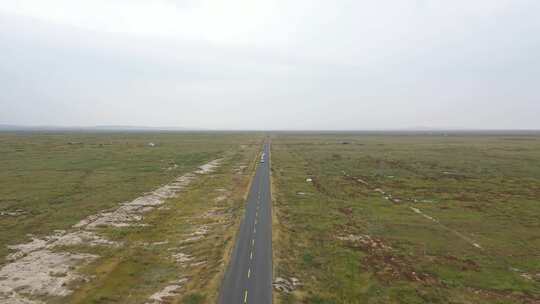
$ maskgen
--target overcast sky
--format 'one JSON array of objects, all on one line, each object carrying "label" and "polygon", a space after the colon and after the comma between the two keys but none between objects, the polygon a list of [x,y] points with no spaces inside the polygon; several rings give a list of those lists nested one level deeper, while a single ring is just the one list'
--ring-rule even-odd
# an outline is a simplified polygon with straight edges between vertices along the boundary
[{"label": "overcast sky", "polygon": [[217,129],[394,129],[419,127],[454,128],[540,129],[540,1],[536,0],[335,0],[61,0],[1,0],[0,5],[0,124],[80,126],[107,125],[164,126]]}]

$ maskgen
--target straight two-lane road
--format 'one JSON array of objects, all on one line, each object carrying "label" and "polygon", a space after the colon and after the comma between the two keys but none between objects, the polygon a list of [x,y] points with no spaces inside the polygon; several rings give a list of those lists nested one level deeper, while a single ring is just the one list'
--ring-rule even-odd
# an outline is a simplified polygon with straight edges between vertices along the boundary
[{"label": "straight two-lane road", "polygon": [[260,161],[248,195],[244,219],[241,224],[237,239],[221,290],[219,298],[219,304],[242,304],[246,303],[272,304],[272,256],[271,205],[269,152],[271,144],[264,142],[263,153]]}]

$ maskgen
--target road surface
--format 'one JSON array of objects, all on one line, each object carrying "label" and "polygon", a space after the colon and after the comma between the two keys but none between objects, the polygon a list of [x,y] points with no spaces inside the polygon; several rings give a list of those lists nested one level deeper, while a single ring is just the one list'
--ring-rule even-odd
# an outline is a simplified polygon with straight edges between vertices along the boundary
[{"label": "road surface", "polygon": [[264,143],[262,161],[258,159],[258,167],[249,192],[245,212],[245,216],[241,224],[237,239],[227,271],[221,289],[219,299],[219,304],[242,304],[246,303],[268,304],[272,303],[272,282],[271,205],[270,180],[269,173],[270,168],[269,159],[270,143]]}]

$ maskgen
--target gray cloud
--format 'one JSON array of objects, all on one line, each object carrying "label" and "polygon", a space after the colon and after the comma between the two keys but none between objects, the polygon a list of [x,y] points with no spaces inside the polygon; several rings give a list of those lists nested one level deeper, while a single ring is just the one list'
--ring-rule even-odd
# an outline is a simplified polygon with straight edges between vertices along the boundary
[{"label": "gray cloud", "polygon": [[[270,2],[262,8],[251,8],[264,21],[242,24],[253,29],[239,29],[243,19],[238,0],[235,9],[223,16],[208,12],[208,17],[217,16],[222,18],[202,29],[192,29],[155,7],[155,18],[134,28],[128,16],[122,23],[112,11],[103,15],[104,21],[69,18],[70,9],[65,14],[29,11],[24,5],[0,4],[0,108],[0,123],[20,124],[89,125],[111,124],[124,125],[172,126],[225,129],[387,129],[417,126],[471,128],[539,128],[540,101],[538,87],[540,76],[540,21],[538,15],[540,3],[533,1],[455,1],[379,1],[372,3],[357,1],[328,2],[324,1]],[[204,8],[197,10],[195,2],[183,2],[175,6],[181,13],[204,19],[213,2],[209,0]],[[117,7],[131,5],[121,1],[115,1]],[[239,19],[229,26],[227,20],[233,17]],[[264,11],[271,6],[280,14]],[[159,14],[166,14],[163,22],[159,23]],[[100,9],[97,4],[86,9]],[[140,8],[131,12],[136,17]]]}]

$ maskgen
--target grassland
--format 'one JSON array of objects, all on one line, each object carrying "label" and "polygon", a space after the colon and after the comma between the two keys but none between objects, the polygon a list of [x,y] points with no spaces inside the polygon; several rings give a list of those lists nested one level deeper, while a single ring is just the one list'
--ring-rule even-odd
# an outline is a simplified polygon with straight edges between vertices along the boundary
[{"label": "grassland", "polygon": [[277,293],[278,303],[540,303],[540,137],[511,135],[420,135],[290,134],[282,133],[272,138],[272,166],[275,214],[274,267],[276,277],[298,278],[302,285],[290,294]]},{"label": "grassland", "polygon": [[[96,232],[121,246],[93,246],[82,244],[53,249],[59,251],[100,256],[81,270],[84,275],[81,279],[70,283],[73,293],[66,297],[39,295],[31,298],[53,303],[146,303],[152,294],[176,282],[182,282],[180,291],[167,298],[170,303],[214,303],[219,284],[243,209],[244,198],[262,137],[256,134],[184,134],[180,133],[162,134],[151,133],[137,134],[87,134],[81,133],[57,134],[6,134],[0,134],[0,212],[0,260],[3,265],[9,262],[4,258],[10,251],[6,246],[30,241],[29,234],[38,238],[49,236],[56,230],[68,230],[82,219],[106,209],[117,208],[119,203],[132,200],[214,159],[221,159],[220,166],[212,173],[199,175],[179,196],[167,200],[161,208],[144,215],[141,225],[126,227],[99,227]],[[182,263],[175,254],[185,258]]]}]

